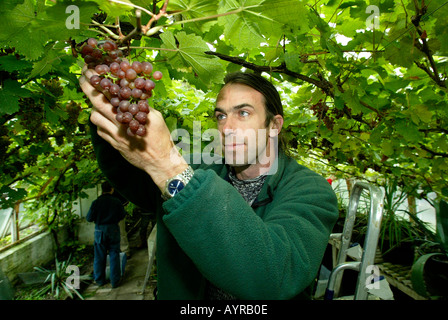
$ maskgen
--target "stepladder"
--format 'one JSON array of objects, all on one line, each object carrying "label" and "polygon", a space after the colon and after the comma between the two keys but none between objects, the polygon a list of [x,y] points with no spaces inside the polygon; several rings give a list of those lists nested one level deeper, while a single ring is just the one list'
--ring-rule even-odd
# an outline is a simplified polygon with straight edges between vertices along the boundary
[{"label": "stepladder", "polygon": [[[335,264],[330,274],[325,295],[325,300],[332,300],[339,297],[343,276],[344,270],[354,270],[358,273],[355,291],[353,297],[354,300],[367,300],[369,295],[369,290],[372,280],[372,273],[376,270],[374,264],[380,232],[383,210],[384,192],[381,188],[363,181],[356,181],[351,190],[347,212],[342,233],[332,233],[329,240],[336,240],[335,243],[338,243],[338,251]],[[368,191],[370,197],[366,233],[361,257],[356,261],[347,261],[347,252],[350,248],[353,230],[355,224],[356,216],[363,191]]]}]

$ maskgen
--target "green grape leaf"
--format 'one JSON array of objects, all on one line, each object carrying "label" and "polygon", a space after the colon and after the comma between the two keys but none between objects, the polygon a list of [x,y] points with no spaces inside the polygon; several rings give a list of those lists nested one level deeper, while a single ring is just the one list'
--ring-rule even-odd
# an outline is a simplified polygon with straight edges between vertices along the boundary
[{"label": "green grape leaf", "polygon": [[[418,49],[414,47],[411,37],[406,36],[402,38],[398,43],[393,43],[389,45],[385,48],[384,57],[392,64],[401,66],[406,67],[410,67],[413,65],[414,61],[422,57],[423,55]],[[404,51],[408,54],[403,54]]]},{"label": "green grape leaf", "polygon": [[12,188],[8,186],[5,185],[0,188],[0,194],[4,195],[0,198],[0,207],[5,208],[9,208],[13,207],[16,203],[18,201],[26,197],[27,195],[27,191],[23,188]]},{"label": "green grape leaf", "polygon": [[8,79],[3,83],[3,87],[0,91],[0,114],[12,114],[19,111],[19,98],[24,97],[31,97],[31,93],[29,90],[22,88],[20,83],[12,79]]},{"label": "green grape leaf", "polygon": [[[188,20],[206,17],[217,15],[218,3],[213,0],[171,0],[168,7],[170,11],[181,11],[182,20]],[[216,23],[215,21],[203,20],[199,20],[187,24],[190,28],[192,24],[195,29],[200,31],[205,32],[209,31],[211,25]]]},{"label": "green grape leaf", "polygon": [[413,118],[414,123],[419,124],[421,120],[424,123],[428,123],[431,121],[433,114],[429,109],[428,111],[428,107],[424,105],[418,105],[412,110],[411,114],[412,120]]},{"label": "green grape leaf", "polygon": [[294,72],[300,73],[303,66],[303,63],[300,58],[300,54],[296,52],[286,52],[284,55],[284,60],[288,69]]},{"label": "green grape leaf", "polygon": [[0,45],[12,47],[15,47],[16,51],[24,55],[31,60],[35,60],[41,56],[44,52],[43,48],[46,38],[44,34],[40,32],[34,32],[34,28],[38,23],[39,13],[36,14],[33,0],[25,0],[22,4],[18,4],[14,9],[9,12],[0,13],[0,21],[2,21],[2,28],[0,28]]},{"label": "green grape leaf", "polygon": [[92,2],[84,2],[80,5],[69,0],[59,1],[56,4],[46,9],[44,13],[39,16],[39,24],[36,24],[34,32],[36,33],[40,32],[45,34],[46,38],[50,40],[66,39],[73,38],[79,35],[82,31],[87,29],[88,24],[91,23],[91,19],[94,13],[98,12],[98,7],[96,3]]},{"label": "green grape leaf", "polygon": [[359,97],[356,90],[350,88],[350,90],[345,91],[342,95],[343,98],[349,108],[351,108],[353,114],[355,115],[360,113],[362,109],[362,105],[360,103]]},{"label": "green grape leaf", "polygon": [[[162,47],[173,51],[164,51],[164,55],[168,58],[171,66],[179,71],[186,73],[195,72],[201,81],[207,84],[212,82],[217,83],[221,83],[224,73],[224,69],[218,58],[207,55],[203,52],[209,51],[209,48],[203,39],[198,36],[191,34],[187,34],[184,32],[178,32],[175,36],[172,32],[168,31],[160,35],[163,42]],[[178,41],[178,45],[176,44],[176,40]]]},{"label": "green grape leaf", "polygon": [[56,52],[51,48],[46,50],[46,53],[43,58],[39,60],[33,64],[33,69],[29,76],[31,78],[33,78],[37,76],[41,76],[47,73],[53,69],[54,69],[55,65],[55,61],[56,61],[60,58],[57,52]]},{"label": "green grape leaf", "polygon": [[408,119],[402,118],[397,118],[396,121],[396,126],[395,126],[397,131],[407,142],[412,143],[416,143],[422,141],[422,133],[418,130],[418,126],[417,126],[411,121],[406,120]]},{"label": "green grape leaf", "polygon": [[219,18],[217,22],[225,27],[224,35],[236,48],[241,49],[258,47],[261,42],[265,41],[271,36],[276,38],[284,32],[281,31],[290,29],[291,32],[299,32],[303,33],[309,30],[308,23],[308,12],[302,2],[298,0],[266,0],[261,2],[258,0],[225,0],[223,6],[220,6],[218,13],[222,14],[229,13],[233,13]]},{"label": "green grape leaf", "polygon": [[32,67],[29,61],[23,59],[19,59],[16,57],[11,55],[7,55],[5,56],[1,56],[0,59],[0,70],[11,72],[24,70]]},{"label": "green grape leaf", "polygon": [[[109,1],[110,0],[91,0],[97,2],[98,4],[100,9],[107,13],[109,15],[107,16],[116,17],[126,14],[129,11],[131,11],[135,9],[130,5],[121,4]],[[132,1],[126,0],[120,0],[120,2],[132,4]]]}]

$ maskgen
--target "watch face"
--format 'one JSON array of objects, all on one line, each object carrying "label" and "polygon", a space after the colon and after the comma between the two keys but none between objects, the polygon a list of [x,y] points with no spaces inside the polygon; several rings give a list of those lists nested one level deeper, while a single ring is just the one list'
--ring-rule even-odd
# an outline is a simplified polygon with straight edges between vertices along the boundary
[{"label": "watch face", "polygon": [[181,180],[175,179],[176,180],[172,180],[168,185],[167,190],[168,188],[168,193],[172,196],[176,195],[179,192],[183,189],[185,185],[184,184]]}]

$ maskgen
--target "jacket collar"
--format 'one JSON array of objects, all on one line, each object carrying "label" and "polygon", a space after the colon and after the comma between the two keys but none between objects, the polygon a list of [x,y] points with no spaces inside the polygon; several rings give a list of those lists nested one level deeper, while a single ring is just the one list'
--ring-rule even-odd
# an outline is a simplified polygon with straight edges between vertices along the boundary
[{"label": "jacket collar", "polygon": [[271,202],[273,198],[274,190],[278,184],[283,175],[286,166],[287,158],[283,151],[279,150],[278,156],[275,160],[275,162],[271,169],[267,178],[257,198],[252,205],[253,209],[254,208],[265,205],[270,202]]},{"label": "jacket collar", "polygon": [[[269,172],[265,182],[257,198],[252,205],[253,208],[259,207],[264,205],[272,201],[273,195],[273,191],[277,185],[279,181],[283,175],[283,172],[286,166],[287,158],[283,151],[279,150],[278,156],[275,160],[274,164],[271,168]],[[220,176],[230,183],[229,173],[230,169],[229,165],[225,165],[223,171]]]}]

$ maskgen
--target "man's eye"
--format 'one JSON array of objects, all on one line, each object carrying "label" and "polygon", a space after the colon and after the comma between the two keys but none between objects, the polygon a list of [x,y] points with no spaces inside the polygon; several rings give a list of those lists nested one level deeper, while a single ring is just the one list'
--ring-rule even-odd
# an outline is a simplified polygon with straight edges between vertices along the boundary
[{"label": "man's eye", "polygon": [[249,112],[245,111],[246,110],[241,110],[240,112],[240,116],[245,117],[249,116]]},{"label": "man's eye", "polygon": [[218,121],[221,120],[225,119],[225,115],[223,114],[218,114],[217,113],[216,118]]}]

